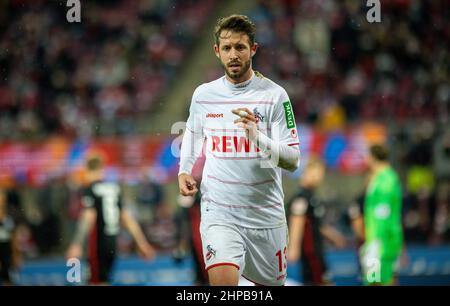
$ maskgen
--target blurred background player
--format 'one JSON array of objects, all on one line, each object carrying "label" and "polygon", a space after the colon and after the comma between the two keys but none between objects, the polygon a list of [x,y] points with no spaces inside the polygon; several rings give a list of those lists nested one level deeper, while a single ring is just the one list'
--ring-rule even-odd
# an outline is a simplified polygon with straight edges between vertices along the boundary
[{"label": "blurred background player", "polygon": [[326,277],[327,267],[324,256],[324,248],[322,236],[326,238],[337,247],[342,248],[345,246],[346,242],[345,238],[331,226],[327,224],[322,224],[322,220],[325,214],[325,206],[316,195],[316,189],[323,183],[325,172],[325,167],[322,161],[315,157],[311,157],[308,161],[305,167],[304,172],[299,181],[300,189],[287,206],[289,233],[288,262],[296,262],[301,258],[302,269],[303,273],[303,281],[305,285],[322,285],[331,284],[331,281]]},{"label": "blurred background player", "polygon": [[372,145],[369,150],[368,164],[370,171],[370,181],[366,193],[364,208],[365,242],[361,249],[361,263],[363,271],[363,283],[371,285],[390,285],[394,284],[394,274],[396,265],[402,250],[403,242],[403,234],[401,217],[402,199],[401,185],[397,174],[388,161],[389,158],[387,148],[381,145]]},{"label": "blurred background player", "polygon": [[146,259],[151,259],[154,255],[154,250],[147,241],[139,225],[130,213],[122,208],[122,194],[121,187],[116,183],[104,181],[103,162],[101,158],[97,155],[88,157],[86,164],[88,185],[84,191],[82,201],[84,208],[82,212],[74,239],[66,254],[66,258],[77,258],[82,256],[83,244],[88,232],[90,236],[88,252],[88,258],[91,272],[90,283],[95,284],[104,284],[110,282],[111,271],[116,257],[117,241],[117,237],[120,231],[121,224],[127,229],[135,241],[139,254]]},{"label": "blurred background player", "polygon": [[15,226],[14,222],[12,218],[8,213],[8,207],[6,199],[6,193],[0,190],[0,285],[11,285],[12,283],[10,273],[12,268],[18,268],[21,262],[21,258],[18,246],[16,233]]}]

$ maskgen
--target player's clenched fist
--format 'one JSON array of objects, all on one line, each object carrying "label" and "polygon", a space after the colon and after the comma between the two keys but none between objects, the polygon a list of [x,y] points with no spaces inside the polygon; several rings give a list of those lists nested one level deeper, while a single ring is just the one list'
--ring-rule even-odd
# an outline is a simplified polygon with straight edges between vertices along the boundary
[{"label": "player's clenched fist", "polygon": [[184,196],[194,196],[198,190],[196,182],[192,176],[184,173],[183,173],[178,176],[179,188],[180,194]]}]

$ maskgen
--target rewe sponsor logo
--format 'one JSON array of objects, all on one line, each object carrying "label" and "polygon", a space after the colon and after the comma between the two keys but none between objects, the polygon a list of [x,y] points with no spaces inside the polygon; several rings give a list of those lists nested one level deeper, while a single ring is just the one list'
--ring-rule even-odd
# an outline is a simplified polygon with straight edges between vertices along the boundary
[{"label": "rewe sponsor logo", "polygon": [[252,152],[258,152],[260,151],[258,147],[250,141],[247,137],[243,136],[228,136],[224,135],[222,136],[211,136],[212,152],[218,152],[231,153],[235,152],[238,153],[243,152],[247,153]]},{"label": "rewe sponsor logo", "polygon": [[222,113],[208,113],[207,115],[206,113],[206,118],[223,118],[224,116],[224,114]]}]

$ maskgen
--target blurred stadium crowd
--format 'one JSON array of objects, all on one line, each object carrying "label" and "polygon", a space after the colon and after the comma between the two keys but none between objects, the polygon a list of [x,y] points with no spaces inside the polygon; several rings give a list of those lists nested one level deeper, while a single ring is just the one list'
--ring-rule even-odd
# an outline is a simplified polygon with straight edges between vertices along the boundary
[{"label": "blurred stadium crowd", "polygon": [[56,133],[72,137],[89,137],[101,135],[129,135],[138,132],[138,123],[153,110],[160,96],[173,82],[178,68],[183,63],[196,36],[213,6],[215,1],[202,0],[196,1],[83,1],[83,22],[70,24],[66,20],[66,1],[13,1],[2,1],[0,17],[1,30],[0,49],[0,64],[2,68],[2,78],[0,82],[0,140],[18,139],[23,140],[49,136]]},{"label": "blurred stadium crowd", "polygon": [[[287,89],[293,104],[297,121],[325,132],[345,129],[361,122],[375,120],[386,125],[388,132],[388,144],[393,154],[393,162],[402,175],[404,186],[404,223],[407,242],[438,244],[450,242],[450,135],[449,122],[450,100],[450,35],[448,1],[393,0],[382,3],[382,23],[368,23],[365,18],[367,9],[363,1],[260,0],[248,14],[256,22],[260,47],[254,62],[255,68]],[[129,1],[121,0],[83,2],[83,22],[69,25],[65,20],[65,1],[38,1],[12,0],[0,2],[0,143],[37,141],[55,135],[76,139],[103,136],[128,136],[142,133],[140,126],[159,105],[160,98],[174,87],[178,71],[189,58],[189,52],[198,40],[200,31],[217,5],[216,1],[202,0]],[[56,177],[43,186],[33,188],[19,183],[9,189],[7,200],[13,214],[20,226],[22,251],[29,257],[57,254],[61,255],[80,211],[78,187],[64,177]],[[125,187],[128,193],[127,202],[138,215],[151,241],[162,251],[169,251],[175,247],[178,239],[176,205],[167,201],[167,192],[161,183],[144,174],[140,183]],[[131,252],[131,238],[123,235],[120,242],[121,252]],[[205,79],[212,79],[223,73],[217,65],[206,72]]]}]

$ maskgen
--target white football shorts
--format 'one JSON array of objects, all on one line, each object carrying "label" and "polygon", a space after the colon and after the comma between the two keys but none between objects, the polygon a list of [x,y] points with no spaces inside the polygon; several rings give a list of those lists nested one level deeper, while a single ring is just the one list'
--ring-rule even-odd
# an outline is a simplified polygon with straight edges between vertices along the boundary
[{"label": "white football shorts", "polygon": [[223,224],[216,224],[202,221],[200,228],[205,266],[206,270],[222,265],[229,265],[237,267],[241,275],[255,284],[267,286],[277,286],[284,285],[286,278],[287,261],[286,257],[288,237],[287,225],[275,228],[259,229],[247,228],[232,224],[227,225]]}]

